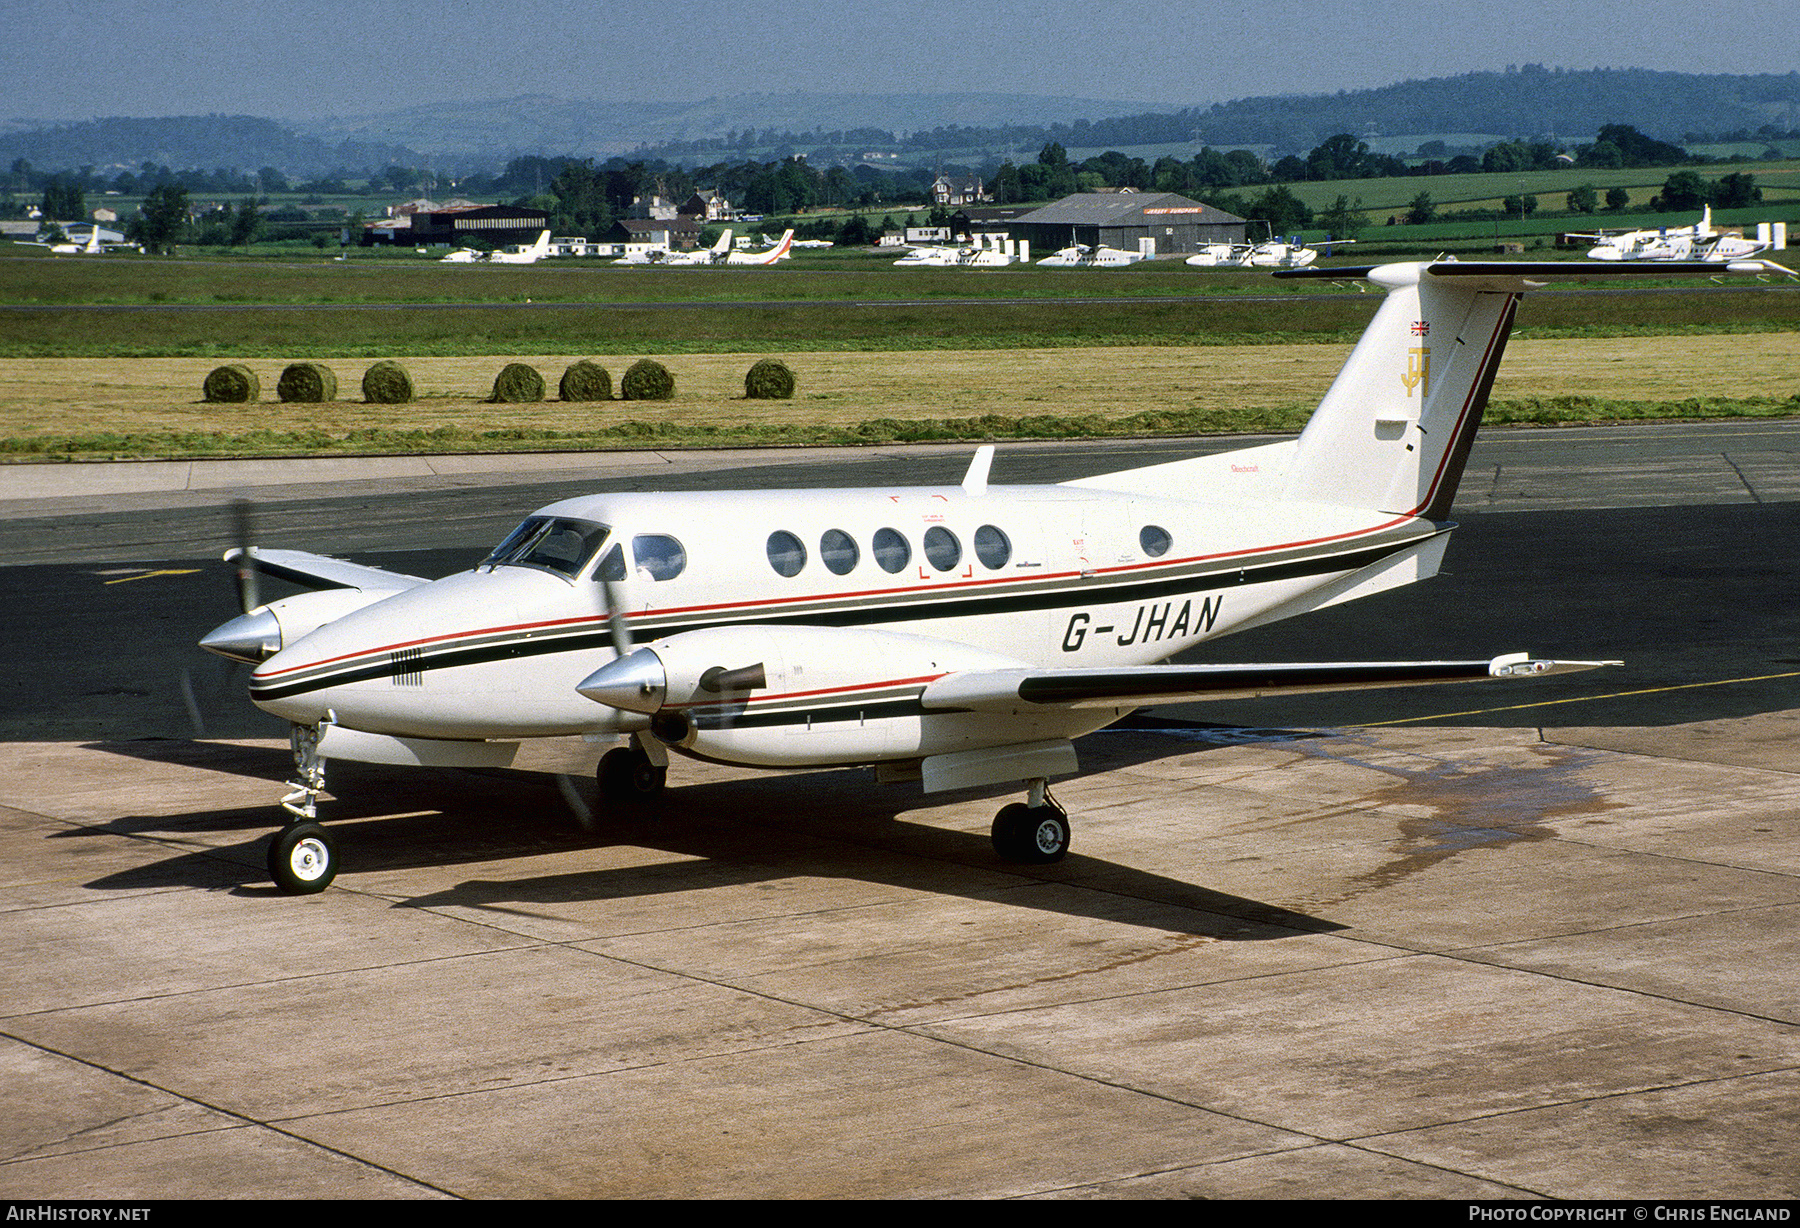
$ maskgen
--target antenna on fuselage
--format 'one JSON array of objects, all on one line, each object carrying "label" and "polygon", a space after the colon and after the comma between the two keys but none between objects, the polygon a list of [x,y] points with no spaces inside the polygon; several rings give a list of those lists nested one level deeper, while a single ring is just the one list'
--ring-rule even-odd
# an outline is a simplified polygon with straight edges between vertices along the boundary
[{"label": "antenna on fuselage", "polygon": [[988,483],[988,478],[995,452],[995,445],[988,444],[979,446],[972,459],[961,485],[965,494],[975,497],[984,496]]}]

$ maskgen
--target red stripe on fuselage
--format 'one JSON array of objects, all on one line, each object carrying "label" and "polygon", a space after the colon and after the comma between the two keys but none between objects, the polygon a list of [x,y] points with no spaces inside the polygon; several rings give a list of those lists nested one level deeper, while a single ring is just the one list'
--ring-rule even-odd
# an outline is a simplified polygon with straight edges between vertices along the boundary
[{"label": "red stripe on fuselage", "polygon": [[[755,612],[820,602],[923,594],[934,595],[996,585],[1018,585],[1107,576],[1269,554],[1287,550],[1333,543],[1381,532],[1415,518],[1412,513],[1397,515],[1374,526],[1287,543],[1099,569],[1089,573],[1074,571],[1017,577],[997,577],[916,588],[890,588],[678,607],[670,606],[623,616],[628,622],[653,615],[659,618]],[[270,672],[253,671],[252,681],[269,681],[298,672],[370,656],[465,639],[551,629],[606,625],[605,615],[586,615],[575,618],[503,625],[418,638],[355,651]],[[903,621],[908,607],[896,607],[896,621]],[[916,609],[929,610],[928,602],[919,602]]]}]

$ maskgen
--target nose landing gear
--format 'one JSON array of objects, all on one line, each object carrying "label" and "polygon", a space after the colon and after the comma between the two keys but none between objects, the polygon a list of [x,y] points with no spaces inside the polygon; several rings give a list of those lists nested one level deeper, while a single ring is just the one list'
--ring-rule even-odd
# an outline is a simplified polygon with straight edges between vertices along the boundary
[{"label": "nose landing gear", "polygon": [[311,894],[323,891],[335,877],[337,870],[335,841],[321,824],[316,822],[318,801],[325,787],[325,761],[318,753],[319,727],[293,724],[290,737],[297,777],[287,782],[289,791],[281,803],[293,819],[271,841],[266,862],[272,880],[286,894]]},{"label": "nose landing gear", "polygon": [[289,894],[310,894],[323,891],[335,877],[337,866],[334,840],[323,826],[310,820],[302,820],[288,825],[274,837],[269,849],[267,863],[271,878],[282,891]]}]

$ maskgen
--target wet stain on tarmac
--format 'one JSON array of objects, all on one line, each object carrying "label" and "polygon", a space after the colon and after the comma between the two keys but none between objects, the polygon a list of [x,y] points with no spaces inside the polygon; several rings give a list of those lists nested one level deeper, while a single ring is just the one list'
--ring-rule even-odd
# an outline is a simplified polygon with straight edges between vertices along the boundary
[{"label": "wet stain on tarmac", "polygon": [[1327,758],[1393,777],[1397,782],[1346,804],[1380,813],[1399,807],[1431,809],[1431,815],[1399,818],[1388,861],[1346,881],[1345,890],[1329,900],[1308,901],[1314,907],[1333,905],[1387,888],[1462,854],[1552,839],[1558,834],[1551,822],[1585,818],[1586,823],[1605,822],[1591,817],[1624,806],[1604,798],[1586,778],[1585,771],[1602,756],[1577,748],[1545,744],[1523,748],[1527,762],[1506,764],[1450,759],[1424,759],[1416,769],[1402,759],[1375,762],[1344,753],[1356,737],[1346,734],[1342,740],[1294,746],[1302,756]]}]

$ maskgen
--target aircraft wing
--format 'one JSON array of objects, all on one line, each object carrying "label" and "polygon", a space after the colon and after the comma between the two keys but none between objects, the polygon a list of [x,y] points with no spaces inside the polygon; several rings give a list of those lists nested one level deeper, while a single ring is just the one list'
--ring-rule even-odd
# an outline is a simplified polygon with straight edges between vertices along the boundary
[{"label": "aircraft wing", "polygon": [[[302,551],[275,549],[250,548],[249,553],[257,571],[311,589],[348,588],[366,592],[397,592],[429,582],[423,578]],[[233,548],[224,554],[225,561],[235,563],[245,556],[244,548]]]},{"label": "aircraft wing", "polygon": [[1029,706],[1090,708],[1147,706],[1164,703],[1253,698],[1261,696],[1433,684],[1574,672],[1622,662],[1544,660],[1516,652],[1487,660],[1451,661],[1164,665],[1112,668],[1041,669],[1021,668],[956,671],[928,684],[920,699],[926,710],[1013,711]]}]

